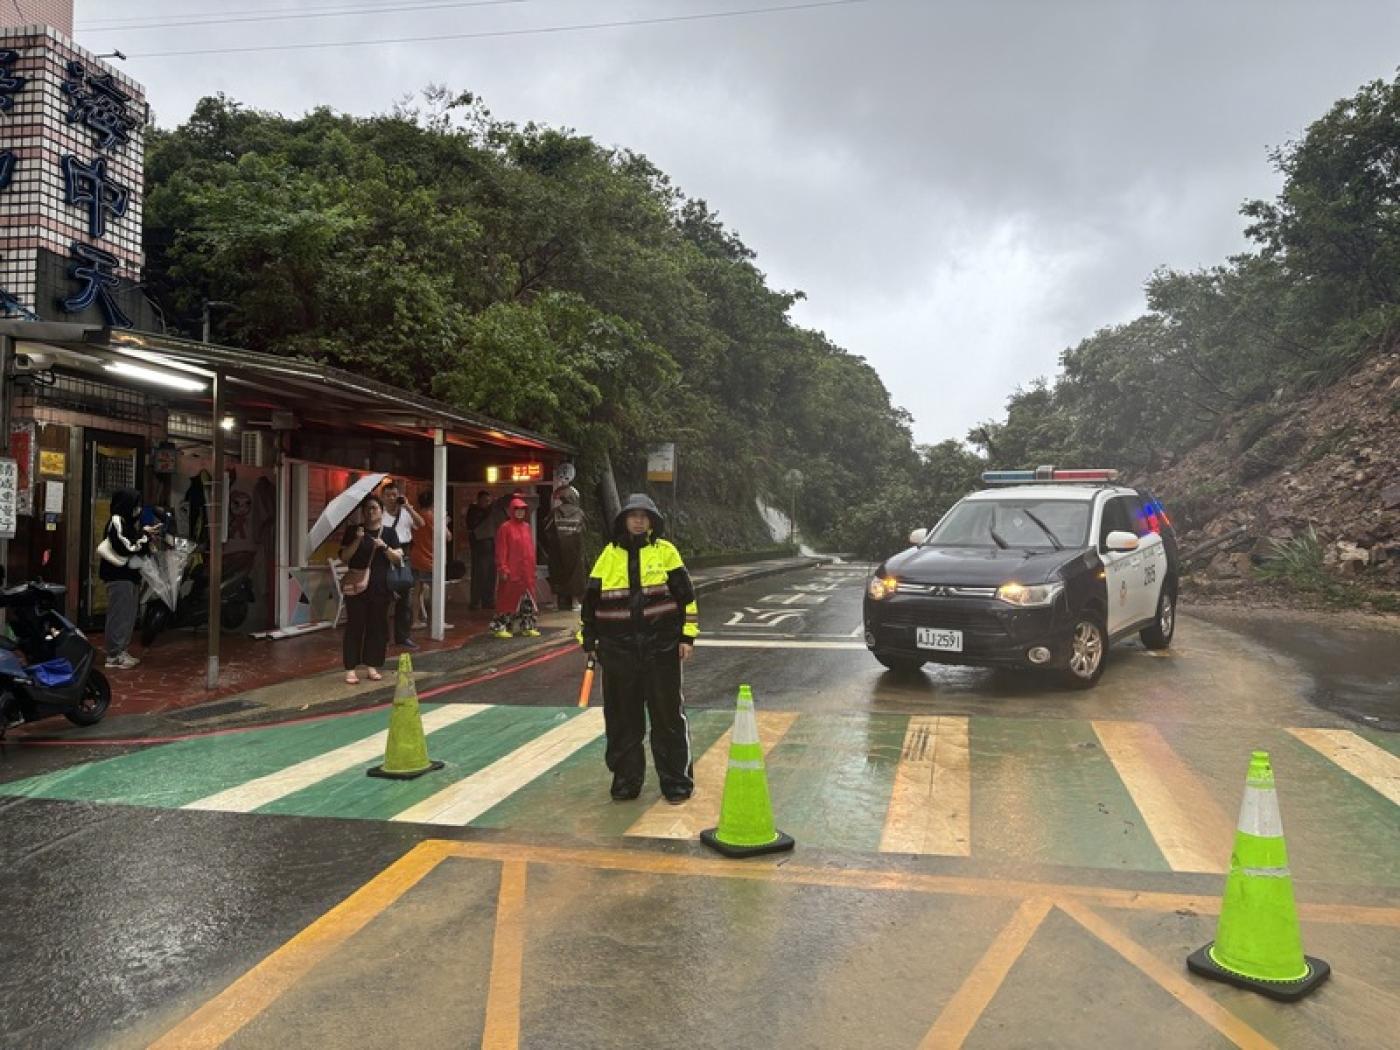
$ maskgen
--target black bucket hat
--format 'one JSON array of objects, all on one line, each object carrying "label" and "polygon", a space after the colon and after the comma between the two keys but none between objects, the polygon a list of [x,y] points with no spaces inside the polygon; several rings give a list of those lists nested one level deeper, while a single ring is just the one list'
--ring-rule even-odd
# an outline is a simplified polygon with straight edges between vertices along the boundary
[{"label": "black bucket hat", "polygon": [[664,519],[656,505],[650,497],[641,493],[633,493],[627,497],[613,523],[613,532],[616,537],[625,537],[627,533],[625,520],[628,513],[635,510],[645,510],[651,519],[651,531],[656,536],[661,536],[664,531]]}]

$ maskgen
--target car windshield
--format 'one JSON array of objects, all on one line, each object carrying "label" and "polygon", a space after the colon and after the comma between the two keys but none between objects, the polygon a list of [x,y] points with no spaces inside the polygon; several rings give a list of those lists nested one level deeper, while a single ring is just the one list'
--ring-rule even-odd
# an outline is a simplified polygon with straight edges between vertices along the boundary
[{"label": "car windshield", "polygon": [[953,507],[937,525],[924,545],[944,547],[1041,548],[1080,547],[1086,546],[1091,512],[1091,500],[1018,498],[1009,497],[995,500],[966,500]]}]

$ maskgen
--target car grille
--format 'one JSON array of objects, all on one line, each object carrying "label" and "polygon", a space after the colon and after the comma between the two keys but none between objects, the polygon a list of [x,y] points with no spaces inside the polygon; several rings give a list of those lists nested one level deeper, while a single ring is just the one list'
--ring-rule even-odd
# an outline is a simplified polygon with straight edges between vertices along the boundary
[{"label": "car grille", "polygon": [[897,584],[896,593],[901,594],[939,598],[996,598],[997,587],[952,585],[931,583],[929,584],[901,581]]},{"label": "car grille", "polygon": [[916,614],[899,615],[893,611],[883,619],[884,624],[890,627],[911,629],[919,627],[934,627],[969,630],[974,632],[1003,634],[1005,630],[1001,621],[992,610],[983,610],[960,608],[935,609],[926,606]]}]

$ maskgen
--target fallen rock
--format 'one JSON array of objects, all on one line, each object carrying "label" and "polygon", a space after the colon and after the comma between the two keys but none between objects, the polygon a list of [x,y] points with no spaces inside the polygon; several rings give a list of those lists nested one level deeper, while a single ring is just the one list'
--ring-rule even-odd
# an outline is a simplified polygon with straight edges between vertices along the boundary
[{"label": "fallen rock", "polygon": [[1388,510],[1400,508],[1400,484],[1396,484],[1387,487],[1382,490],[1380,497],[1381,505],[1384,509]]}]

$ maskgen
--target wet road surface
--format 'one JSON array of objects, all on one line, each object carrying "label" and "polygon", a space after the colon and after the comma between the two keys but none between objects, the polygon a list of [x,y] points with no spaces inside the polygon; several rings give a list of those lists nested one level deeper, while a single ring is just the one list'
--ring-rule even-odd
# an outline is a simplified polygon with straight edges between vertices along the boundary
[{"label": "wet road surface", "polygon": [[[1070,693],[1031,675],[945,667],[906,677],[883,671],[859,642],[861,568],[840,565],[752,583],[702,601],[703,641],[685,675],[698,789],[686,807],[660,804],[653,784],[632,804],[607,799],[599,710],[574,707],[582,661],[573,651],[423,704],[429,749],[447,768],[411,783],[369,780],[386,720],[382,711],[148,747],[6,748],[0,774],[0,843],[12,885],[0,966],[33,975],[30,994],[7,1004],[2,1046],[183,1045],[733,1046],[756,1038],[766,1046],[1080,1045],[1091,1031],[1155,1045],[1345,1044],[1400,1021],[1400,738],[1362,717],[1370,707],[1324,702],[1316,663],[1286,638],[1247,634],[1186,615],[1166,656],[1120,644],[1096,690]],[[1210,939],[1249,753],[1258,746],[1273,753],[1308,952],[1329,959],[1337,976],[1314,997],[1289,1008],[1184,975],[1184,956]],[[723,862],[693,841],[717,816],[735,689],[754,686],[777,824],[799,840],[798,852],[775,861]],[[1385,682],[1362,667],[1349,671],[1364,687]]]}]

